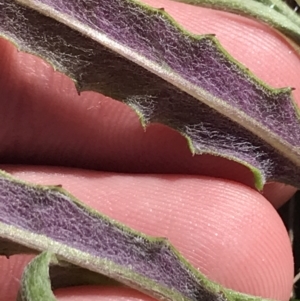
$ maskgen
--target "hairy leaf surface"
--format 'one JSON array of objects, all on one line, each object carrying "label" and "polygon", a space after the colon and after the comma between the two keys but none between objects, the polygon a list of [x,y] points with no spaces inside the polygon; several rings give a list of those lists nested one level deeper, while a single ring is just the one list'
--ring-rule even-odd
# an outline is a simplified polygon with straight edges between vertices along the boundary
[{"label": "hairy leaf surface", "polygon": [[[61,188],[28,184],[12,177],[4,172],[0,172],[0,255],[10,255],[14,254],[47,251],[33,260],[24,273],[18,300],[27,301],[55,300],[51,290],[49,275],[52,280],[52,288],[72,285],[85,284],[106,284],[109,280],[92,272],[100,273],[139,290],[158,299],[179,301],[186,300],[200,301],[255,300],[255,298],[228,290],[215,283],[211,282],[188,263],[165,238],[153,238],[132,230],[125,226],[87,207]],[[90,272],[74,267],[74,265],[90,270]],[[7,247],[12,249],[9,253]],[[11,244],[6,244],[9,239]]]},{"label": "hairy leaf surface", "polygon": [[67,2],[55,0],[0,0],[0,34],[14,43],[20,50],[35,54],[50,62],[55,69],[70,76],[76,84],[78,91],[91,90],[99,92],[126,103],[138,113],[144,126],[152,122],[163,123],[178,131],[187,138],[192,154],[211,154],[234,160],[250,168],[253,172],[257,189],[261,189],[266,181],[278,181],[300,187],[300,157],[299,153],[300,135],[299,113],[291,95],[291,88],[273,89],[263,83],[232,58],[212,35],[197,36],[190,34],[180,27],[161,9],[154,9],[132,0],[82,1],[72,0]]}]

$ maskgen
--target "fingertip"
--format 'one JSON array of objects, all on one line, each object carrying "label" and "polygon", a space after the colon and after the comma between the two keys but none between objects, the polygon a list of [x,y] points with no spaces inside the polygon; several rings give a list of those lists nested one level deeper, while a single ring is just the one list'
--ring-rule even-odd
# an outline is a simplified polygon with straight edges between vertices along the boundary
[{"label": "fingertip", "polygon": [[135,229],[154,236],[167,237],[176,248],[197,268],[209,278],[229,288],[256,296],[284,301],[289,299],[293,281],[293,262],[291,246],[285,227],[273,206],[258,192],[246,186],[233,182],[214,178],[178,175],[124,175],[103,173],[84,170],[76,170],[59,168],[32,168],[28,169],[20,168],[9,169],[16,175],[28,180],[43,184],[62,184],[64,188],[89,205],[103,213]]},{"label": "fingertip", "polygon": [[55,295],[59,301],[66,301],[70,300],[75,301],[154,301],[154,299],[142,293],[132,289],[128,287],[117,287],[95,286],[83,286],[79,287],[59,289],[55,291]]},{"label": "fingertip", "polygon": [[218,216],[218,232],[222,237],[222,242],[215,242],[209,247],[211,250],[218,249],[209,265],[209,269],[210,277],[225,286],[249,294],[275,300],[289,300],[292,289],[293,281],[293,260],[291,246],[286,230],[279,216],[271,204],[261,195],[255,191],[244,186],[227,183],[223,189],[223,202],[220,203],[221,188],[216,193],[216,197],[214,199],[218,200],[218,208],[219,212],[213,216]]},{"label": "fingertip", "polygon": [[285,184],[279,183],[267,183],[264,187],[262,194],[266,199],[270,201],[270,202],[274,207],[276,209],[280,208],[283,205],[296,193],[297,189],[294,187]]}]

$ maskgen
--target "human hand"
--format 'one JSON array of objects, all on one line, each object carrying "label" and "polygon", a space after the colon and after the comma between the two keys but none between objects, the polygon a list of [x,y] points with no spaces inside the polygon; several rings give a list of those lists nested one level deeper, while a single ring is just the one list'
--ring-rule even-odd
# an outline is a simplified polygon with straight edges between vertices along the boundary
[{"label": "human hand", "polygon": [[[23,179],[44,184],[61,184],[74,195],[96,209],[134,228],[151,235],[167,237],[191,263],[210,278],[235,290],[280,300],[287,300],[291,291],[293,275],[293,266],[291,250],[287,234],[273,206],[277,207],[285,202],[293,192],[293,188],[278,184],[268,184],[264,196],[249,187],[253,181],[251,173],[243,167],[223,159],[209,156],[192,156],[184,139],[177,133],[161,125],[150,125],[145,134],[135,114],[124,105],[94,93],[85,92],[79,97],[71,81],[37,58],[19,52],[11,45],[1,39],[0,44],[1,61],[0,86],[1,91],[0,114],[0,132],[1,142],[0,151],[2,162],[28,165],[26,166],[3,166],[4,169]],[[300,102],[298,74],[300,61],[289,45],[275,32],[267,26],[245,18],[216,11],[198,8],[165,0],[146,0],[149,4],[164,8],[187,29],[196,33],[215,33],[225,48],[236,58],[267,83],[275,87],[295,86],[294,97]],[[62,289],[56,292],[60,300],[113,300],[130,299],[150,300],[150,298],[130,289],[90,287]],[[0,257],[0,301],[14,301],[23,265],[29,260],[29,256],[13,256],[9,260]],[[32,164],[65,166],[99,170],[94,171],[60,168],[36,167]],[[116,172],[109,175],[103,171]]]}]

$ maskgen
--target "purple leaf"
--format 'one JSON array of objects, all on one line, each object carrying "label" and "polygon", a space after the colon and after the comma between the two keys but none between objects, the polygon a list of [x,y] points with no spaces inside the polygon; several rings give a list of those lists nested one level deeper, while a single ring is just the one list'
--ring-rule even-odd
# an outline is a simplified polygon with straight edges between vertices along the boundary
[{"label": "purple leaf", "polygon": [[[189,264],[174,248],[165,238],[153,238],[132,230],[125,226],[85,206],[61,188],[28,184],[17,180],[4,172],[0,172],[0,254],[8,255],[5,244],[8,239],[12,245],[20,245],[27,250],[45,251],[56,254],[61,263],[50,270],[50,275],[55,278],[62,272],[62,266],[74,272],[74,267],[63,263],[64,261],[110,277],[159,299],[168,300],[220,301],[240,299],[244,296],[224,288],[210,281]],[[21,292],[23,299],[28,301],[45,300],[36,295],[36,299],[28,298],[28,287],[32,285],[32,291],[45,295],[50,289],[50,285],[44,285],[48,277],[48,265],[51,259],[51,254],[38,257],[33,263],[35,267],[31,273],[32,264],[27,268],[23,277]],[[91,283],[103,282],[103,278],[98,278],[91,272],[85,273],[80,281]],[[48,261],[40,267],[38,262],[46,257]],[[69,280],[67,284],[78,284],[78,280]],[[30,277],[39,277],[40,281],[32,281]],[[56,281],[55,287],[65,285]]]},{"label": "purple leaf", "polygon": [[21,50],[40,56],[52,64],[55,69],[70,76],[76,84],[78,91],[93,90],[127,103],[137,112],[144,127],[153,121],[165,124],[180,132],[187,140],[193,154],[210,154],[230,159],[249,167],[254,175],[256,187],[260,190],[266,181],[278,181],[300,187],[300,134],[299,111],[291,95],[291,88],[272,89],[255,77],[229,55],[212,35],[197,36],[190,34],[180,27],[162,10],[154,9],[134,1],[126,0],[103,0],[98,3],[90,0],[72,0],[68,1],[48,0],[0,0],[0,35],[10,40]]}]

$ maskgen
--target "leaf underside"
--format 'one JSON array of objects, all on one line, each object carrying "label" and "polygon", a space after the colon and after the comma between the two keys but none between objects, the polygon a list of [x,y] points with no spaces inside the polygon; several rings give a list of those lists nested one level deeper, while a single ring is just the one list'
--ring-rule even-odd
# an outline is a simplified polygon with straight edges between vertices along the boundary
[{"label": "leaf underside", "polygon": [[[93,272],[100,273],[157,298],[165,300],[223,301],[228,300],[245,300],[245,296],[226,289],[210,281],[191,266],[165,238],[153,238],[132,230],[125,226],[87,207],[61,188],[28,184],[18,180],[4,172],[0,172],[0,255],[9,255],[21,253],[35,253],[47,250],[47,252],[33,260],[31,265],[24,272],[19,298],[25,301],[47,300],[41,299],[41,295],[49,295],[49,300],[53,300],[50,284],[44,284],[49,282],[49,264],[53,288],[82,284],[111,284],[111,280],[102,276],[97,275]],[[254,300],[254,297],[247,296],[247,300]],[[53,259],[52,266],[50,261],[57,256],[58,260]],[[32,276],[40,280],[32,280]],[[12,251],[8,252],[9,247]]]},{"label": "leaf underside", "polygon": [[12,41],[20,50],[37,55],[48,61],[57,70],[64,73],[73,79],[78,91],[97,91],[127,104],[137,112],[143,125],[156,122],[164,124],[180,132],[187,140],[193,154],[210,154],[234,160],[250,168],[254,175],[256,188],[261,189],[266,181],[276,181],[300,187],[300,157],[299,153],[300,135],[299,113],[292,98],[290,88],[280,89],[272,89],[256,78],[229,55],[212,35],[197,36],[190,34],[180,27],[161,9],[154,9],[130,0],[104,0],[97,3],[90,0],[65,2],[54,0],[35,1],[27,0],[16,1],[10,0],[0,0],[0,36]]}]

